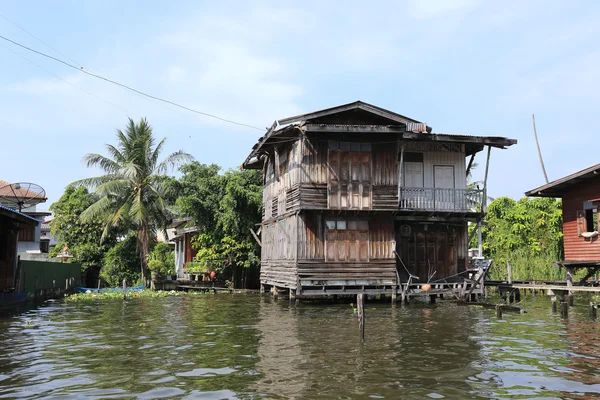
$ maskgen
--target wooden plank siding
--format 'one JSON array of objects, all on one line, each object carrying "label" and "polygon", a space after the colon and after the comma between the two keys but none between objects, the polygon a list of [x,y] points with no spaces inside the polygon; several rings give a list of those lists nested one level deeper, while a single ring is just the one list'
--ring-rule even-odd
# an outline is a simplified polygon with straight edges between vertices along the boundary
[{"label": "wooden plank siding", "polygon": [[600,260],[600,241],[598,237],[586,238],[579,236],[577,221],[577,213],[584,210],[584,202],[591,200],[600,198],[600,177],[589,179],[583,182],[573,185],[563,197],[562,203],[563,223],[564,245],[564,257],[565,261],[595,261]]},{"label": "wooden plank siding", "polygon": [[297,226],[299,218],[295,213],[278,219],[262,225],[261,278],[262,283],[292,288],[296,288],[297,284],[297,273],[296,266],[298,243],[298,239],[297,234],[298,230]]},{"label": "wooden plank siding", "polygon": [[[426,282],[434,272],[433,280],[454,275],[460,270],[464,270],[466,261],[466,225],[452,225],[440,223],[434,224],[423,224],[398,221],[397,230],[398,255],[410,273],[419,277],[420,281]],[[402,278],[406,279],[408,275],[403,266],[398,269]]]},{"label": "wooden plank siding", "polygon": [[[439,222],[432,224],[429,232],[423,230],[423,225],[413,220],[407,223],[414,227],[412,245],[406,241],[396,249],[396,242],[400,243],[398,229],[405,222],[398,220],[399,204],[398,198],[399,160],[397,143],[350,142],[351,151],[333,147],[327,137],[303,138],[283,144],[270,154],[264,168],[265,182],[263,195],[264,209],[262,229],[261,280],[263,284],[292,288],[300,295],[304,287],[360,286],[383,287],[396,285],[397,270],[404,271],[397,263],[395,251],[403,251],[410,271],[426,282],[428,273],[436,271],[435,278],[453,275],[466,267],[467,253],[466,223],[452,226]],[[454,146],[452,150],[438,151],[423,148],[423,184],[425,188],[434,188],[435,166],[453,166],[453,186],[457,189],[466,189],[466,167],[464,146]],[[348,227],[327,229],[326,221],[347,221]],[[358,220],[368,223],[368,229],[355,225]],[[337,197],[332,201],[334,191]]]}]

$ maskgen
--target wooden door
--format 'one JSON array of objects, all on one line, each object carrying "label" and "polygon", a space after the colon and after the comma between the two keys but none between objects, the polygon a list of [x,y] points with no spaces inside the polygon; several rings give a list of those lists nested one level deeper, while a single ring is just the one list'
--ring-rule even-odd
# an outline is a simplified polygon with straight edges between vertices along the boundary
[{"label": "wooden door", "polygon": [[448,165],[434,165],[434,185],[435,189],[434,198],[434,208],[437,210],[451,210],[455,208],[455,191],[454,166]]},{"label": "wooden door", "polygon": [[[397,251],[400,258],[411,274],[418,276],[421,283],[425,283],[435,271],[435,275],[430,279],[433,281],[454,275],[457,271],[456,248],[456,234],[448,229],[444,226],[429,225],[425,231],[425,225],[417,224],[412,224],[411,229],[409,234],[404,234],[398,230],[397,233]],[[407,279],[407,274],[402,265],[398,265],[398,270],[403,279]]]}]

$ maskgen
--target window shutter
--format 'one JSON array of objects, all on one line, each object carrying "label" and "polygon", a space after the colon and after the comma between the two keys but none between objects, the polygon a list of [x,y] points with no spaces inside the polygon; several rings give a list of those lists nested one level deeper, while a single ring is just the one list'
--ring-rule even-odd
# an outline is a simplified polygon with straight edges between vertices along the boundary
[{"label": "window shutter", "polygon": [[580,236],[585,232],[587,231],[585,213],[583,210],[578,210],[577,213],[577,225],[578,235]]}]

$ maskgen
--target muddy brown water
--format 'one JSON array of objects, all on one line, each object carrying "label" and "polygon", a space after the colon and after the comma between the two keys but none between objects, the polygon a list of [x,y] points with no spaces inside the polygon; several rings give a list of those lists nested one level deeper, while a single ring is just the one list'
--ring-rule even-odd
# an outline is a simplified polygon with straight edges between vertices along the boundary
[{"label": "muddy brown water", "polygon": [[577,298],[567,321],[551,311],[550,300],[544,296],[522,298],[526,314],[505,313],[503,320],[497,320],[494,310],[458,305],[448,301],[435,304],[415,303],[406,306],[367,302],[366,344],[360,345],[357,321],[349,304],[295,304],[253,294],[212,295],[123,300],[71,304],[53,302],[20,314],[0,319],[0,398],[132,398],[151,399],[162,398],[241,399],[264,398],[385,398],[389,399],[450,398],[564,398],[583,399],[600,398],[600,323],[590,319],[584,298]]}]

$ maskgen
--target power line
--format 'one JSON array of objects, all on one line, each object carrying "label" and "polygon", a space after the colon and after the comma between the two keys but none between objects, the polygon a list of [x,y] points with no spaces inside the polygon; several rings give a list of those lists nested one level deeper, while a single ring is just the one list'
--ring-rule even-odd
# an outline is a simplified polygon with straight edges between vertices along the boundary
[{"label": "power line", "polygon": [[64,57],[68,59],[76,64],[80,64],[79,63],[50,45],[21,26],[7,17],[0,13],[0,17],[4,19],[16,27],[46,46]]},{"label": "power line", "polygon": [[56,78],[77,89],[119,110],[124,112],[127,117],[130,113],[126,110],[108,101],[101,98],[86,90],[81,88],[66,80],[54,73],[37,64],[25,57],[4,45],[0,44],[3,47],[33,65],[39,68],[52,75]]},{"label": "power line", "polygon": [[[10,19],[4,15],[0,13],[0,17],[4,19],[13,25],[38,41],[44,45],[76,64],[82,64],[77,61],[53,47],[26,29]],[[152,100],[137,93],[134,93],[138,96],[154,104],[159,105],[164,108],[168,110],[175,111],[179,114],[185,116],[185,114],[179,111],[173,109],[165,105]],[[94,72],[94,71],[88,68],[89,72]],[[32,64],[38,66],[37,64]]]},{"label": "power line", "polygon": [[219,117],[213,114],[202,112],[156,96],[143,92],[121,83],[101,76],[85,70],[83,67],[78,67],[65,61],[26,46],[0,35],[0,39],[2,39],[29,51],[58,62],[88,75],[105,81],[121,87],[149,98],[173,105],[191,112],[213,118],[221,121],[262,131],[265,130],[254,126]]}]

